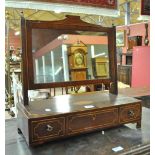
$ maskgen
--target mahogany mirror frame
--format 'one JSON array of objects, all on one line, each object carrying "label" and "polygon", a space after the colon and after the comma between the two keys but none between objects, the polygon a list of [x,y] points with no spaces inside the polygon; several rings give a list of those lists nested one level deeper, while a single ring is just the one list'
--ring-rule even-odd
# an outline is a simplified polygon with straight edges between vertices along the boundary
[{"label": "mahogany mirror frame", "polygon": [[[62,87],[73,86],[84,85],[102,83],[106,84],[110,84],[110,87],[109,92],[115,94],[119,93],[118,92],[117,83],[117,71],[116,50],[116,29],[113,25],[113,27],[104,27],[97,25],[87,23],[81,20],[79,16],[70,16],[68,14],[64,20],[52,21],[39,21],[25,20],[23,17],[21,20],[21,33],[22,31],[21,37],[22,41],[23,65],[23,75],[22,73],[23,81],[23,96],[24,104],[28,104],[28,90],[41,89],[49,88]],[[57,82],[49,83],[34,83],[34,72],[33,68],[32,49],[32,29],[37,29],[35,28],[42,29],[49,29],[66,30],[83,31],[102,32],[106,32],[108,37],[108,43],[109,63],[109,77],[111,78],[105,79],[97,79],[78,81]]]}]

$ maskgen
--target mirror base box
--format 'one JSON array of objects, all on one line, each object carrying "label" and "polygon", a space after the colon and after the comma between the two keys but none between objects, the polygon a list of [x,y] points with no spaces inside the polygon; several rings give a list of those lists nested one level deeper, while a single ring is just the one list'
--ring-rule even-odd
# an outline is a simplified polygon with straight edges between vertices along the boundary
[{"label": "mirror base box", "polygon": [[[134,98],[124,96],[120,95],[115,95],[107,93],[99,92],[89,92],[89,93],[74,95],[68,95],[58,96],[52,99],[49,99],[37,101],[31,101],[28,106],[24,106],[21,104],[17,104],[18,112],[17,119],[18,125],[18,129],[20,129],[25,138],[28,145],[32,146],[41,144],[46,142],[51,141],[58,139],[86,133],[98,130],[102,130],[105,128],[109,128],[118,126],[123,124],[130,123],[137,123],[137,127],[140,127],[141,123],[141,113],[142,109],[141,105],[141,101]],[[48,111],[44,110],[47,108],[51,110]]]}]

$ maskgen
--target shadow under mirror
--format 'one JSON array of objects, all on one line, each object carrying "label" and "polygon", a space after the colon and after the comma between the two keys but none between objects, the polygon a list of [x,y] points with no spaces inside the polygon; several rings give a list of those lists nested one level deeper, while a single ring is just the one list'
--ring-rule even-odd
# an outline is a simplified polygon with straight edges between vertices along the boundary
[{"label": "shadow under mirror", "polygon": [[76,31],[61,30],[41,29],[32,29],[32,45],[34,77],[34,83],[41,83],[62,82],[71,81],[91,80],[93,79],[109,79],[109,63],[108,42],[108,38],[107,33],[103,32]]}]

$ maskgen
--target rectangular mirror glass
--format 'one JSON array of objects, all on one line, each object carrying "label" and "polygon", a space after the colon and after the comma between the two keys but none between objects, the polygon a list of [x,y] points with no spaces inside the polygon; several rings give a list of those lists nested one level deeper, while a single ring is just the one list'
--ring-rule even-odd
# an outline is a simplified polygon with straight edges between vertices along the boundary
[{"label": "rectangular mirror glass", "polygon": [[106,79],[110,78],[109,75],[109,63],[108,40],[108,36],[106,32],[97,32],[81,31],[77,31],[42,29],[32,29],[32,50],[33,60],[34,82],[35,84],[44,83],[60,82],[75,81],[87,80],[100,79]]}]

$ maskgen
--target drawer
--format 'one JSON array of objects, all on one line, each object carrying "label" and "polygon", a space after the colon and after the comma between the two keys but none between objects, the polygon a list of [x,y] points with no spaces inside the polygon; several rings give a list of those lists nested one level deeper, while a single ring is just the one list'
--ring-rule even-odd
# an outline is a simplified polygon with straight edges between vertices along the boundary
[{"label": "drawer", "polygon": [[118,122],[118,109],[116,108],[112,108],[110,109],[102,110],[98,111],[82,113],[81,114],[77,114],[70,116],[67,117],[67,134],[69,135],[77,133],[79,133],[87,131],[91,131],[91,130],[105,127],[112,126],[116,125]]},{"label": "drawer", "polygon": [[93,118],[93,114],[91,113],[84,113],[82,114],[73,114],[72,116],[68,116],[67,119],[67,129],[66,127],[67,131],[67,134],[71,134],[78,133],[92,129]]},{"label": "drawer", "polygon": [[108,109],[100,111],[95,112],[93,124],[93,127],[96,128],[102,127],[115,126],[117,123],[118,125],[119,120],[118,122],[118,108],[110,108],[112,109]]},{"label": "drawer", "polygon": [[32,142],[36,141],[52,139],[53,138],[63,136],[65,133],[65,118],[63,117],[58,118],[45,119],[33,121],[30,122],[31,124],[32,141]]},{"label": "drawer", "polygon": [[119,119],[120,123],[125,123],[140,119],[141,117],[141,104],[140,103],[138,104],[139,103],[136,104],[125,106],[120,107],[120,111],[119,114],[120,118]]}]

